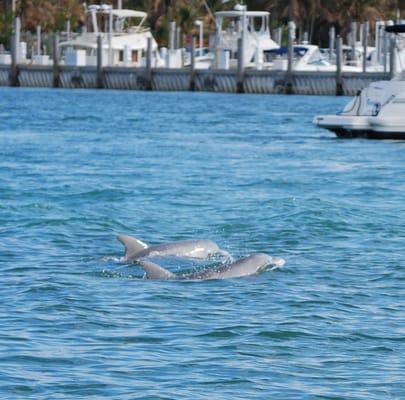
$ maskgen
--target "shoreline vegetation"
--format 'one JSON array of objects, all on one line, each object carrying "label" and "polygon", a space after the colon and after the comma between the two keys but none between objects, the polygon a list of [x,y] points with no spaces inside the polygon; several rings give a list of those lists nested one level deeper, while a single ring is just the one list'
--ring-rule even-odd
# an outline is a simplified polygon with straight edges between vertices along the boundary
[{"label": "shoreline vegetation", "polygon": [[[279,27],[286,29],[289,20],[295,21],[299,37],[306,32],[311,43],[326,47],[329,39],[329,26],[334,26],[337,34],[345,37],[350,29],[350,22],[355,21],[371,21],[371,28],[376,20],[397,20],[401,17],[400,10],[405,10],[405,0],[314,0],[252,0],[244,2],[249,10],[270,11],[270,24],[272,29]],[[199,19],[204,21],[205,34],[215,31],[215,23],[213,15],[216,11],[232,9],[237,1],[209,0],[122,0],[122,7],[147,12],[148,16],[147,23],[160,46],[166,46],[168,41],[169,22],[174,20],[181,29],[184,43],[189,43],[192,36],[197,36],[198,30],[194,22]],[[38,24],[44,32],[60,32],[65,30],[68,21],[73,31],[78,30],[83,24],[86,6],[103,3],[95,1],[84,3],[77,0],[15,0],[15,13],[12,12],[12,0],[2,0],[0,4],[0,42],[8,49],[12,32],[13,19],[16,14],[21,18],[21,30],[34,33]],[[106,2],[107,3],[117,7],[116,2]]]}]

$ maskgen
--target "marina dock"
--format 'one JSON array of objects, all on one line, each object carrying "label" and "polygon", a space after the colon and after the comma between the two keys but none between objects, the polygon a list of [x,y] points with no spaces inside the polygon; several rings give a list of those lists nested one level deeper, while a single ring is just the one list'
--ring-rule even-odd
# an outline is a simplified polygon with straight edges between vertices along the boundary
[{"label": "marina dock", "polygon": [[300,72],[253,70],[246,69],[241,75],[237,70],[207,70],[187,68],[158,68],[108,67],[99,68],[91,67],[24,65],[0,65],[0,86],[8,86],[80,89],[93,89],[97,88],[119,90],[189,91],[203,91],[223,93],[276,94],[327,95],[354,95],[373,81],[390,79],[390,74],[382,72],[355,72],[338,74],[334,72]]},{"label": "marina dock", "polygon": [[[0,86],[129,90],[180,91],[200,91],[224,93],[329,95],[344,95],[353,96],[374,81],[392,79],[396,72],[396,66],[401,64],[395,37],[384,31],[384,25],[376,24],[375,52],[368,55],[368,24],[362,24],[362,39],[357,43],[357,27],[352,27],[351,46],[343,51],[343,39],[331,29],[330,36],[329,56],[322,55],[318,46],[296,42],[296,26],[291,20],[288,24],[288,46],[284,49],[271,39],[269,29],[269,12],[248,12],[245,7],[216,13],[215,46],[211,49],[208,58],[203,55],[202,24],[200,20],[200,39],[198,49],[195,36],[189,50],[180,46],[179,31],[174,21],[170,23],[168,48],[159,48],[149,29],[142,26],[147,14],[132,10],[114,9],[110,6],[91,5],[88,10],[87,16],[93,29],[73,35],[65,33],[63,41],[59,41],[59,33],[48,35],[49,55],[40,49],[44,34],[38,25],[34,51],[32,38],[29,46],[31,53],[27,58],[27,43],[21,40],[21,22],[19,17],[15,18],[9,54],[0,54]],[[126,17],[141,18],[140,24],[130,30],[124,28],[123,22]],[[220,29],[225,18],[235,18],[234,23]],[[105,23],[99,28],[97,18]]]}]

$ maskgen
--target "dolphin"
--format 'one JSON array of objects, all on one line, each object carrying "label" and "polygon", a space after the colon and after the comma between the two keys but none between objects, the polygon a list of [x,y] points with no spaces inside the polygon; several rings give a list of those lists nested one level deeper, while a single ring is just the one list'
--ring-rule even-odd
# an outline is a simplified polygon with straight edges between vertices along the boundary
[{"label": "dolphin", "polygon": [[281,258],[275,258],[263,253],[257,253],[252,255],[242,258],[235,262],[215,268],[209,268],[192,273],[181,274],[177,275],[152,262],[145,260],[140,260],[139,263],[146,273],[146,279],[177,280],[207,280],[216,279],[237,278],[257,274],[264,270],[270,265],[273,265],[272,270],[283,266],[286,261]]},{"label": "dolphin", "polygon": [[149,246],[140,240],[127,235],[120,235],[116,237],[125,247],[125,261],[130,262],[138,260],[144,257],[163,256],[170,256],[187,257],[201,259],[205,259],[211,256],[218,254],[231,258],[229,253],[219,248],[217,244],[210,240],[201,239],[181,241]]}]

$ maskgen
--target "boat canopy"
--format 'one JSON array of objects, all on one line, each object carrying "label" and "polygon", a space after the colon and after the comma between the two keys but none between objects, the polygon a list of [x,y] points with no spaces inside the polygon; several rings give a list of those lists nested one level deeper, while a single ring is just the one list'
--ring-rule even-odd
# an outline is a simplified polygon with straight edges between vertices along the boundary
[{"label": "boat canopy", "polygon": [[266,11],[245,11],[233,10],[231,11],[220,11],[215,13],[216,18],[217,17],[240,17],[244,16],[249,17],[267,17],[271,14],[270,13]]},{"label": "boat canopy", "polygon": [[[111,11],[112,15],[118,18],[144,18],[148,15],[147,14],[146,12],[138,11],[126,9],[114,9]],[[110,12],[109,10],[102,10],[101,13],[105,14],[109,14]]]},{"label": "boat canopy", "polygon": [[397,33],[405,33],[405,24],[398,24],[396,25],[386,26],[385,29],[386,32]]}]

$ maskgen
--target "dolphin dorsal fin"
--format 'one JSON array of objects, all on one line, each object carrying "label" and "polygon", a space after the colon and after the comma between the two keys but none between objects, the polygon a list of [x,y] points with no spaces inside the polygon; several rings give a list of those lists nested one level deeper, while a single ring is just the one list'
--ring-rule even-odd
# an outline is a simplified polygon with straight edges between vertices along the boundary
[{"label": "dolphin dorsal fin", "polygon": [[177,276],[176,275],[156,264],[149,261],[142,260],[138,262],[140,263],[140,264],[144,270],[148,279],[173,279]]},{"label": "dolphin dorsal fin", "polygon": [[125,247],[125,258],[128,258],[127,259],[131,257],[137,253],[148,248],[148,245],[138,239],[135,238],[127,235],[121,235],[117,236],[117,238]]}]

